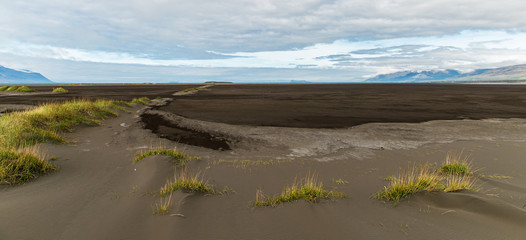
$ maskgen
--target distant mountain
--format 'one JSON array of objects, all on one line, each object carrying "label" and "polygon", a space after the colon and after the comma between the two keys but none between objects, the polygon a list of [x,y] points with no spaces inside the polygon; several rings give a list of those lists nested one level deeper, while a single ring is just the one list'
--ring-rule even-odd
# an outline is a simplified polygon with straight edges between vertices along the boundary
[{"label": "distant mountain", "polygon": [[366,80],[366,82],[460,82],[464,83],[475,82],[518,82],[523,80],[526,81],[526,64],[522,65],[517,65],[491,69],[480,69],[467,73],[462,74],[455,70],[424,71],[405,71],[387,74],[382,74]]},{"label": "distant mountain", "polygon": [[387,74],[382,74],[366,80],[368,82],[425,82],[435,80],[441,80],[451,78],[460,77],[461,73],[455,70],[440,70],[418,71],[404,71]]},{"label": "distant mountain", "polygon": [[29,71],[25,70],[20,71],[0,66],[0,84],[51,84],[54,83],[39,73]]}]

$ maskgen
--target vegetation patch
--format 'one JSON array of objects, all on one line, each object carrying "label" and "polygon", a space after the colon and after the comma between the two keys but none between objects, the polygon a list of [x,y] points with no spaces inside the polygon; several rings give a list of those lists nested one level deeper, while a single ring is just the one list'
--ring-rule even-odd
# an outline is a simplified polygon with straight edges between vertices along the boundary
[{"label": "vegetation patch", "polygon": [[161,155],[168,156],[172,158],[176,163],[176,164],[183,165],[185,164],[187,160],[194,159],[198,158],[196,157],[191,157],[183,153],[177,151],[175,146],[173,149],[165,149],[165,148],[161,146],[159,147],[152,147],[148,149],[144,150],[141,150],[141,151],[134,159],[135,162],[138,162],[145,158],[150,156]]},{"label": "vegetation patch", "polygon": [[441,176],[435,171],[431,171],[428,164],[423,164],[419,165],[410,165],[407,170],[401,169],[394,175],[390,177],[390,184],[377,194],[377,198],[397,202],[411,194],[423,191],[427,191],[440,190],[445,188],[441,181]]},{"label": "vegetation patch", "polygon": [[201,172],[190,173],[184,168],[178,175],[176,170],[173,179],[169,180],[160,190],[160,195],[165,196],[175,191],[180,190],[191,193],[195,193],[216,194],[224,193],[228,190],[219,191],[215,190],[214,186],[208,184],[203,178]]},{"label": "vegetation patch", "polygon": [[152,101],[148,98],[146,97],[142,97],[140,98],[136,98],[132,99],[131,103],[138,103],[143,105],[147,105],[147,104]]},{"label": "vegetation patch", "polygon": [[15,91],[20,87],[17,86],[10,86],[4,91]]},{"label": "vegetation patch", "polygon": [[8,86],[1,86],[0,89],[0,91],[5,91],[10,87]]},{"label": "vegetation patch", "polygon": [[335,191],[330,191],[323,188],[323,183],[317,180],[317,175],[308,173],[306,177],[299,180],[296,178],[292,184],[284,189],[280,195],[276,196],[265,196],[260,188],[256,192],[256,200],[253,204],[258,207],[269,206],[274,207],[278,205],[286,202],[290,202],[298,200],[303,199],[309,202],[314,203],[321,199],[325,199],[342,198],[346,196],[343,193]]},{"label": "vegetation patch", "polygon": [[48,163],[34,151],[23,150],[33,145],[42,142],[48,142],[63,143],[67,141],[59,134],[64,131],[71,131],[73,126],[84,125],[96,125],[100,124],[100,120],[110,116],[114,116],[119,115],[112,109],[123,109],[113,101],[107,100],[87,101],[89,100],[74,100],[62,103],[49,103],[41,105],[31,110],[20,112],[16,112],[0,116],[0,150],[1,174],[0,181],[4,183],[22,183],[30,180],[41,174],[47,173],[55,169],[52,165]]},{"label": "vegetation patch", "polygon": [[156,203],[153,207],[152,213],[155,215],[163,215],[169,212],[169,211],[171,207],[171,195],[168,197],[161,197],[158,203]]},{"label": "vegetation patch", "polygon": [[466,189],[467,190],[474,190],[474,186],[476,181],[477,180],[466,175],[453,175],[446,178],[446,182],[445,186],[443,190],[446,192],[454,192]]},{"label": "vegetation patch", "polygon": [[181,91],[183,92],[190,92],[202,90],[206,88],[206,86],[198,86],[200,87],[188,88]]},{"label": "vegetation patch", "polygon": [[22,86],[16,89],[17,92],[34,92],[37,91],[29,87],[26,86]]},{"label": "vegetation patch", "polygon": [[59,88],[55,88],[51,91],[54,93],[66,93],[70,92],[66,89],[62,87],[57,87]]},{"label": "vegetation patch", "polygon": [[458,154],[453,154],[455,153],[448,152],[445,162],[442,165],[439,170],[440,173],[445,174],[467,175],[472,173],[472,165],[470,160],[470,156],[462,156],[462,151]]},{"label": "vegetation patch", "polygon": [[437,171],[430,168],[428,163],[421,164],[410,164],[407,169],[399,169],[397,173],[385,179],[391,182],[388,186],[385,186],[383,190],[377,193],[376,198],[397,202],[415,193],[426,191],[436,191],[453,192],[463,190],[474,190],[475,180],[466,174],[441,174],[441,169]]},{"label": "vegetation patch", "polygon": [[56,167],[44,160],[44,158],[38,154],[38,150],[34,148],[32,149],[14,150],[0,149],[0,183],[9,184],[20,184],[31,180],[43,174],[46,174],[56,169]]}]

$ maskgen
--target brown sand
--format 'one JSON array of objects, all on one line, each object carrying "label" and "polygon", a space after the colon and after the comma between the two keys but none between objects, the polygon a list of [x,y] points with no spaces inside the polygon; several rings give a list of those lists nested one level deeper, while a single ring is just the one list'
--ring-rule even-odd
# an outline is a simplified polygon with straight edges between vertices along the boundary
[{"label": "brown sand", "polygon": [[[153,119],[162,120],[165,131],[179,130],[191,136],[195,133],[205,133],[228,144],[230,150],[219,151],[209,148],[171,142],[143,129],[139,115],[144,111],[132,114],[122,113],[120,117],[105,121],[103,127],[81,128],[66,136],[75,143],[67,145],[42,144],[42,148],[57,159],[54,163],[60,167],[59,171],[22,186],[6,187],[0,192],[0,239],[523,239],[526,234],[526,162],[523,158],[526,154],[526,119],[444,120],[419,123],[370,123],[351,128],[335,129],[242,126],[223,123],[221,111],[216,111],[217,120],[212,122],[180,117],[178,112],[163,112],[163,107],[146,110],[146,121]],[[388,183],[383,179],[399,167],[406,167],[408,162],[428,161],[439,164],[451,149],[471,154],[475,168],[480,169],[478,173],[488,176],[497,174],[507,178],[483,177],[478,181],[479,191],[464,191],[456,193],[431,192],[418,194],[395,206],[370,197]],[[202,159],[189,164],[188,169],[203,170],[208,181],[220,188],[227,186],[236,192],[225,195],[173,194],[170,214],[162,216],[152,215],[152,207],[160,198],[151,195],[174,173],[171,164],[163,157],[150,157],[135,165],[132,160],[137,150],[162,142],[167,148],[177,144],[178,149]],[[275,208],[255,208],[250,205],[259,186],[267,194],[278,193],[297,176],[302,177],[309,172],[316,172],[326,188],[343,191],[348,197],[313,204],[302,201],[284,204]],[[228,86],[215,86],[192,96],[177,97],[169,106],[184,101],[188,110],[202,105],[201,96],[224,91]],[[275,164],[265,165],[239,164],[239,160],[273,160]],[[302,104],[303,108],[290,108],[291,112],[306,113],[309,105]],[[507,107],[521,115],[520,103]],[[505,111],[484,106],[488,113]],[[478,99],[492,99],[478,90]],[[313,112],[309,114],[322,116],[328,112]],[[282,112],[275,112],[276,120],[283,116]],[[346,184],[336,184],[337,179],[345,180]],[[494,118],[499,116],[487,115],[483,118]],[[333,90],[318,90],[327,94]],[[261,101],[274,97],[270,91],[269,96]],[[507,98],[504,94],[493,98]],[[222,101],[219,96],[215,106]],[[244,89],[259,87],[252,85]],[[249,105],[243,101],[239,105]]]}]

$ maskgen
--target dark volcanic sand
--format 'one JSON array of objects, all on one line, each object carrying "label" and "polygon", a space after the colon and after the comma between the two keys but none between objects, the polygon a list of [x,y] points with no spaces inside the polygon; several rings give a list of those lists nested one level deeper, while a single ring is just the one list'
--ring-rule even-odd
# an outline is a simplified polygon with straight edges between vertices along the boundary
[{"label": "dark volcanic sand", "polygon": [[158,110],[176,113],[188,118],[208,121],[257,126],[268,126],[321,128],[348,127],[371,122],[405,122],[412,123],[439,120],[502,118],[526,118],[526,85],[475,85],[443,84],[256,84],[234,85],[219,85],[193,95],[177,97],[176,101]]}]

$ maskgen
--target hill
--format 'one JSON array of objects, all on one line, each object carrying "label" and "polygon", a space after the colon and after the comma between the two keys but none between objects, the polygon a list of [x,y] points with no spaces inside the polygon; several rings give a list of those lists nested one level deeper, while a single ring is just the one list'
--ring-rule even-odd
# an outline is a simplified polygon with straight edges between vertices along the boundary
[{"label": "hill", "polygon": [[0,84],[52,84],[54,83],[39,73],[29,71],[25,70],[20,71],[0,66]]},{"label": "hill", "polygon": [[449,69],[445,70],[417,71],[404,71],[387,74],[382,74],[366,80],[366,82],[394,82],[392,83],[401,82],[450,82],[454,83],[456,82],[460,83],[479,82],[519,82],[526,81],[526,64],[521,65],[516,65],[491,69],[480,69],[467,73],[462,74],[458,71]]}]

